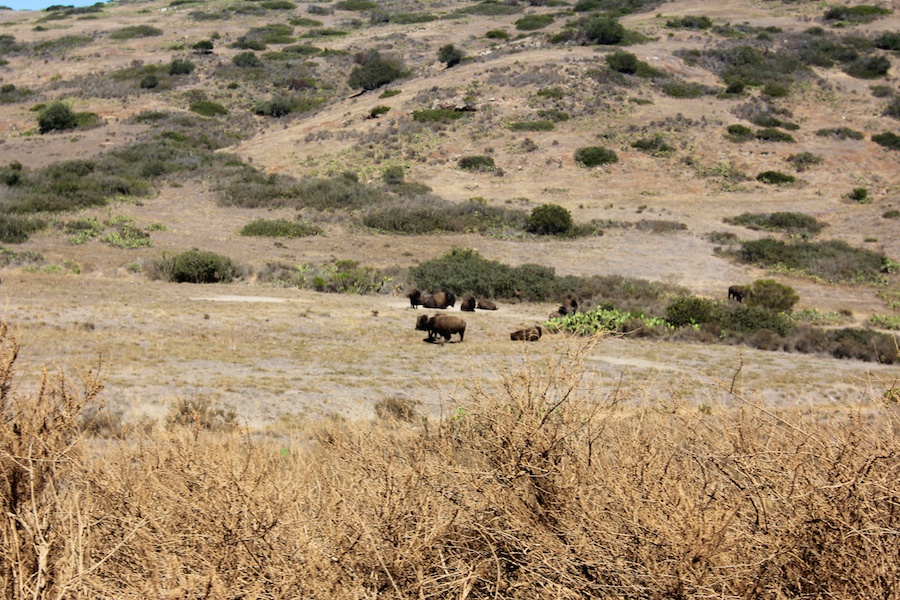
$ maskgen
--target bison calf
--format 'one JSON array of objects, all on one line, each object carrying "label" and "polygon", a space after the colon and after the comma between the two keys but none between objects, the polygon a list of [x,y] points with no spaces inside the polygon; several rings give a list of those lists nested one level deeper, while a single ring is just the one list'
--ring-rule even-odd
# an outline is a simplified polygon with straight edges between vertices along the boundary
[{"label": "bison calf", "polygon": [[439,314],[432,317],[425,315],[421,315],[417,320],[415,329],[428,332],[428,341],[433,341],[438,336],[442,337],[444,341],[449,341],[452,334],[458,334],[461,342],[463,341],[466,325],[464,320],[456,316]]},{"label": "bison calf", "polygon": [[538,341],[542,335],[542,328],[536,325],[536,326],[515,331],[510,334],[510,339],[513,341]]}]

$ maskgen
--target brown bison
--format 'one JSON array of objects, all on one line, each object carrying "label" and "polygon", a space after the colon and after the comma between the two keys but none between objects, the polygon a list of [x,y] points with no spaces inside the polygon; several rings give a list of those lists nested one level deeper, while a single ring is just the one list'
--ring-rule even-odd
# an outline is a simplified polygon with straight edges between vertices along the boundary
[{"label": "brown bison", "polygon": [[477,308],[481,310],[498,310],[498,307],[496,303],[490,300],[482,298],[478,300],[477,304]]},{"label": "brown bison", "polygon": [[746,297],[747,293],[744,287],[739,285],[733,285],[728,288],[728,300],[733,299],[742,304],[743,299]]},{"label": "brown bison", "polygon": [[419,289],[415,288],[409,292],[408,297],[410,301],[411,307],[415,309],[422,304],[422,293]]},{"label": "brown bison", "polygon": [[474,312],[476,308],[476,300],[475,296],[470,295],[463,300],[460,305],[460,310],[468,312]]},{"label": "brown bison", "polygon": [[444,309],[455,306],[456,298],[452,292],[445,292],[440,291],[432,293],[430,296],[422,296],[422,305],[424,308],[437,309]]},{"label": "brown bison", "polygon": [[518,330],[511,333],[509,338],[513,341],[538,341],[542,335],[542,328],[538,325],[535,326]]},{"label": "brown bison", "polygon": [[438,314],[432,317],[425,315],[420,315],[417,320],[415,329],[428,332],[428,342],[433,342],[438,335],[443,338],[442,342],[449,341],[452,334],[458,334],[461,342],[463,341],[466,325],[465,321],[457,316]]}]

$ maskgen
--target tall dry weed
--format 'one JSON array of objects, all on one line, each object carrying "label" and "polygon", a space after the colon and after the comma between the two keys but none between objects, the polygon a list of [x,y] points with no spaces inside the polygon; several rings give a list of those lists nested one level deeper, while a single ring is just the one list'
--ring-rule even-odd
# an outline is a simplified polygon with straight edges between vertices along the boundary
[{"label": "tall dry weed", "polygon": [[[243,430],[212,432],[198,426],[159,428],[143,437],[85,448],[78,444],[54,447],[50,492],[17,504],[19,517],[4,521],[4,551],[26,576],[3,571],[9,597],[136,598],[544,598],[900,598],[900,445],[897,406],[886,401],[865,411],[819,412],[773,409],[731,394],[728,405],[700,406],[679,399],[675,381],[670,396],[624,402],[617,391],[601,393],[601,376],[587,360],[598,340],[580,341],[555,359],[532,359],[526,347],[519,367],[498,367],[494,385],[472,384],[447,415],[432,421],[327,422],[308,439],[268,438]],[[24,445],[4,452],[3,472],[38,473],[38,463],[23,463]],[[13,433],[17,416],[36,407],[6,411],[4,426]]]}]

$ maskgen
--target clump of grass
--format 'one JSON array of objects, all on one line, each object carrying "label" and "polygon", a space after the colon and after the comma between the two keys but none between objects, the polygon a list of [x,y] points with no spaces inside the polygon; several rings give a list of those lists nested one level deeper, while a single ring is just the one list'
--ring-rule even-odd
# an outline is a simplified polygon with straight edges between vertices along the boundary
[{"label": "clump of grass", "polygon": [[167,424],[170,428],[184,428],[217,432],[224,432],[231,431],[237,428],[237,413],[232,407],[220,405],[209,397],[201,395],[177,398],[171,405],[170,412],[166,420]]},{"label": "clump of grass", "polygon": [[319,227],[309,223],[298,221],[289,221],[285,219],[276,219],[272,220],[264,219],[257,219],[246,225],[240,231],[241,235],[246,236],[264,237],[287,238],[293,238],[313,236],[322,234],[323,230]]},{"label": "clump of grass", "polygon": [[121,41],[137,38],[161,36],[164,32],[160,29],[150,25],[143,24],[143,25],[128,26],[112,32],[108,35],[110,39]]},{"label": "clump of grass", "polygon": [[837,128],[823,128],[816,131],[816,135],[822,137],[834,137],[843,140],[848,139],[857,140],[861,140],[865,137],[863,133],[847,127],[839,127]]},{"label": "clump of grass", "polygon": [[406,204],[389,206],[369,212],[363,217],[363,225],[386,232],[415,235],[443,232],[486,232],[491,230],[516,229],[521,230],[525,218],[522,211],[492,207],[483,202],[472,200],[456,204],[437,199],[425,200],[421,197],[416,199],[414,204]]},{"label": "clump of grass", "polygon": [[668,156],[675,152],[675,148],[666,141],[664,136],[658,134],[651,137],[639,139],[632,143],[632,147],[655,156]]},{"label": "clump of grass", "polygon": [[900,136],[892,132],[885,132],[878,134],[874,134],[870,137],[874,142],[889,150],[900,150]]},{"label": "clump of grass", "polygon": [[784,185],[793,183],[797,180],[794,176],[777,171],[769,170],[758,174],[756,178],[759,181],[766,184],[777,185]]},{"label": "clump of grass", "polygon": [[147,269],[147,275],[152,279],[161,279],[181,283],[228,283],[241,276],[242,270],[231,258],[212,252],[194,249],[183,253],[172,255],[165,253],[156,257],[151,260]]},{"label": "clump of grass", "polygon": [[591,146],[577,149],[574,155],[575,162],[580,165],[586,167],[593,167],[610,164],[618,163],[618,157],[615,152],[606,148],[597,146]]},{"label": "clump of grass", "polygon": [[229,114],[228,111],[225,107],[218,103],[206,100],[198,100],[190,103],[189,110],[206,117],[215,117]]},{"label": "clump of grass", "polygon": [[842,241],[832,240],[818,242],[802,241],[790,243],[769,238],[759,240],[743,241],[737,255],[738,259],[742,262],[766,268],[775,268],[807,275],[830,282],[840,282],[857,283],[865,282],[878,283],[890,269],[890,261],[885,255],[868,250],[855,248]]},{"label": "clump of grass", "polygon": [[464,156],[458,160],[458,167],[464,170],[482,172],[488,172],[496,170],[495,160],[492,157],[484,155],[473,155],[471,156]]},{"label": "clump of grass", "polygon": [[30,216],[11,214],[0,214],[0,243],[20,244],[28,241],[30,234],[43,230],[47,225],[47,221],[43,219]]},{"label": "clump of grass", "polygon": [[556,129],[555,123],[553,121],[546,119],[538,119],[540,120],[520,121],[514,121],[509,123],[507,127],[512,131],[527,131],[531,132],[548,131],[552,131]]},{"label": "clump of grass", "polygon": [[814,166],[821,164],[824,160],[822,156],[807,152],[802,152],[790,155],[786,159],[799,173],[807,170]]},{"label": "clump of grass", "polygon": [[739,216],[724,218],[725,223],[744,226],[752,230],[773,231],[780,231],[793,236],[811,237],[821,232],[825,225],[813,217],[802,213],[788,212],[778,212],[774,213],[743,213]]}]

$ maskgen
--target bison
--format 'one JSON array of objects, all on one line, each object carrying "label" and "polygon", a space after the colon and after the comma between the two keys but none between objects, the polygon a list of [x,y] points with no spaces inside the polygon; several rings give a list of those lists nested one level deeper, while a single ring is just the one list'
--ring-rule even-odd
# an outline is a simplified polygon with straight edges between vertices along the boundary
[{"label": "bison", "polygon": [[463,300],[460,305],[460,310],[468,312],[474,312],[477,305],[475,296],[469,296]]},{"label": "bison", "polygon": [[428,332],[428,341],[433,342],[437,336],[441,336],[443,341],[449,341],[452,334],[458,334],[462,343],[466,327],[465,320],[455,316],[438,314],[432,317],[425,315],[421,315],[417,320],[415,329]]},{"label": "bison", "polygon": [[542,335],[542,328],[538,325],[535,326],[518,330],[511,333],[509,338],[513,341],[538,341]]},{"label": "bison", "polygon": [[747,293],[744,287],[739,285],[733,285],[728,288],[728,300],[733,299],[742,304],[742,302]]},{"label": "bison", "polygon": [[419,289],[415,288],[409,292],[408,297],[410,301],[411,307],[415,309],[422,304],[422,293]]},{"label": "bison", "polygon": [[455,306],[456,298],[452,292],[445,292],[439,291],[433,293],[429,296],[422,298],[422,305],[424,308],[439,309],[444,309]]},{"label": "bison", "polygon": [[490,300],[486,299],[479,299],[477,303],[477,308],[481,310],[498,310],[498,307],[496,303]]}]

